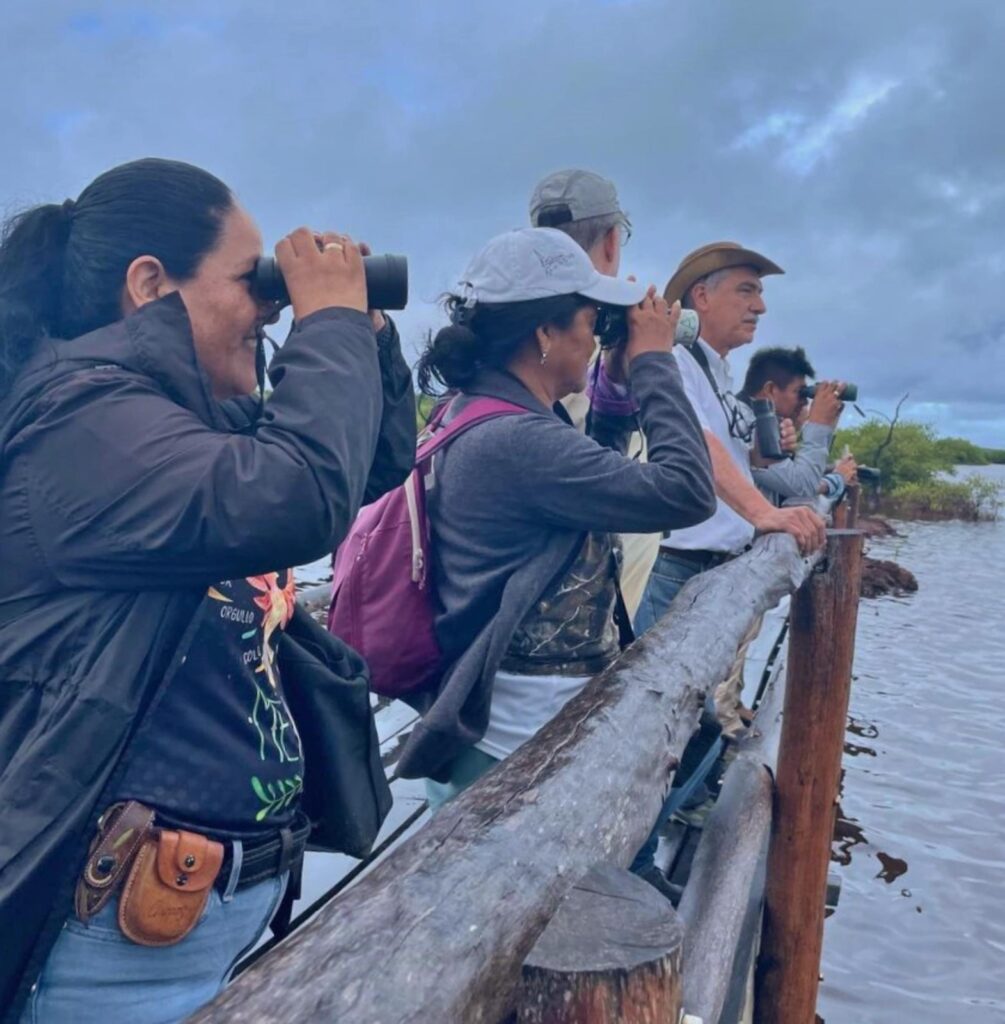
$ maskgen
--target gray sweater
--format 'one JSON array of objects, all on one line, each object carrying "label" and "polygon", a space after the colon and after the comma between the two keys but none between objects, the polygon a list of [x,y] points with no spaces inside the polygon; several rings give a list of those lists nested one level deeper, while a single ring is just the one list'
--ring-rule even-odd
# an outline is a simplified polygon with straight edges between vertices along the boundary
[{"label": "gray sweater", "polygon": [[676,363],[669,353],[638,356],[631,365],[631,389],[640,405],[639,418],[649,446],[649,462],[634,461],[584,435],[534,397],[510,374],[489,371],[465,394],[493,396],[525,407],[528,413],[496,418],[464,433],[437,457],[427,489],[436,588],[443,607],[435,625],[448,668],[437,691],[417,700],[422,717],[408,739],[398,764],[399,775],[445,779],[455,755],[482,738],[488,722],[493,680],[514,631],[552,580],[567,568],[588,531],[655,532],[692,526],[711,516],[716,506],[710,460],[702,432],[684,393]]},{"label": "gray sweater", "polygon": [[752,467],[753,481],[769,501],[780,506],[785,498],[811,498],[817,495],[821,481],[825,473],[834,429],[826,425],[809,422],[802,427],[801,442],[792,459],[785,459],[766,467]]}]

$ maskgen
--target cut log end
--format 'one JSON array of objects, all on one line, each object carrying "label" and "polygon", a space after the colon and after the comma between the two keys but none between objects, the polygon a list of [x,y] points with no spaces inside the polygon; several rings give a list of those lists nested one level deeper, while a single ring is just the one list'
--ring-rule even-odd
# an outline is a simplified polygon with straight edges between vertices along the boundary
[{"label": "cut log end", "polygon": [[629,1024],[677,1020],[680,1012],[683,928],[671,904],[649,884],[619,868],[603,865],[591,869],[570,891],[523,965],[517,1019],[522,1024],[620,1021]]}]

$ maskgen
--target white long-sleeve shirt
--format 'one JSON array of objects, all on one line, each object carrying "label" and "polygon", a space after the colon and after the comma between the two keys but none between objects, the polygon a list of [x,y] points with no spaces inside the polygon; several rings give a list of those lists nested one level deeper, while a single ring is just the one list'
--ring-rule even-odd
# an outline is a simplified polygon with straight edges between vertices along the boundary
[{"label": "white long-sleeve shirt", "polygon": [[[723,445],[743,475],[753,484],[749,442],[731,435],[729,419],[702,368],[685,346],[677,344],[673,350],[680,370],[685,392],[703,429],[713,434]],[[739,554],[754,538],[754,527],[719,498],[715,515],[696,526],[675,531],[662,542],[664,547],[682,550],[705,550]],[[700,338],[696,344],[700,345],[725,403],[731,409],[740,402],[733,395],[733,383],[728,360],[720,355]]]}]

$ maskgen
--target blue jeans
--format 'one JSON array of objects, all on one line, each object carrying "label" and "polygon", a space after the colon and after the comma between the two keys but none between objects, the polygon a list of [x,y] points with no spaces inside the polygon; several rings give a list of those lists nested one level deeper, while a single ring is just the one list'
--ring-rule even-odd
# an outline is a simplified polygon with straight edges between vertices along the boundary
[{"label": "blue jeans", "polygon": [[48,958],[21,1017],[21,1024],[171,1024],[182,1021],[220,992],[237,961],[261,936],[278,906],[287,883],[285,874],[241,890],[225,903],[214,886],[199,925],[179,943],[165,947],[138,946],[122,934],[117,923],[118,897],[114,898],[85,926],[74,916],[67,921]]},{"label": "blue jeans", "polygon": [[[654,565],[633,623],[633,630],[638,638],[647,631],[666,613],[674,599],[687,581],[702,570],[695,564],[666,555],[661,551]],[[677,809],[677,795],[672,789],[660,812],[649,836],[637,854],[629,870],[638,872],[652,866],[658,845],[659,833],[672,813]],[[678,786],[682,780],[679,771],[673,782]]]},{"label": "blue jeans", "polygon": [[440,783],[430,779],[425,779],[425,787],[430,810],[433,814],[444,804],[455,797],[498,763],[498,759],[474,747],[469,747],[455,758],[451,766],[450,776],[447,782]]},{"label": "blue jeans", "polygon": [[641,636],[653,626],[668,610],[671,603],[686,582],[701,571],[697,565],[665,554],[661,551],[653,567],[633,623],[633,629],[636,636]]}]

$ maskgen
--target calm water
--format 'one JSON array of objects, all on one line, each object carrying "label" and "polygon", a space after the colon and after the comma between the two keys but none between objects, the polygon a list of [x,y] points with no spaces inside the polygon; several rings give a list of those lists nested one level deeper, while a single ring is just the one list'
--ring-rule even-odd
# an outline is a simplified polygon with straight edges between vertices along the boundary
[{"label": "calm water", "polygon": [[[819,1012],[828,1024],[924,1024],[947,1021],[986,1024],[1005,1022],[1005,632],[1005,610],[1001,594],[1005,561],[1005,521],[992,524],[898,524],[904,536],[871,543],[871,555],[898,561],[917,575],[920,589],[914,596],[866,601],[861,605],[839,827],[833,854],[843,885],[838,911],[827,921]],[[992,467],[988,473],[1005,483],[1005,467]]]}]

